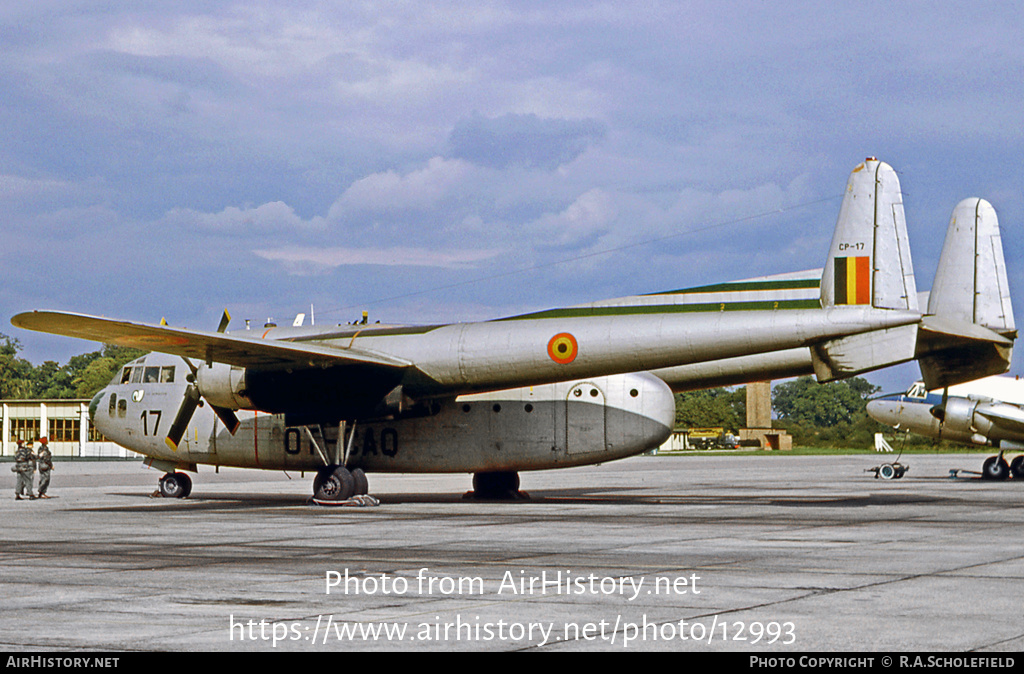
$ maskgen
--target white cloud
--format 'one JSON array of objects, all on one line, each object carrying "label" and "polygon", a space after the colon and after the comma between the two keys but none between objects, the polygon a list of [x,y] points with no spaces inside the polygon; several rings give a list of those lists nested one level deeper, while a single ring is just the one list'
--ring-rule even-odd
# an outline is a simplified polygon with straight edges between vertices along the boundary
[{"label": "white cloud", "polygon": [[446,198],[457,195],[465,180],[472,175],[473,167],[463,160],[432,157],[425,167],[402,174],[393,170],[373,174],[357,180],[344,192],[331,208],[328,216],[331,221],[341,220],[349,213],[370,211],[376,213],[386,213],[416,210],[424,211],[432,208]]},{"label": "white cloud", "polygon": [[259,249],[252,252],[264,259],[283,263],[289,273],[299,275],[312,275],[343,266],[368,265],[427,267],[454,269],[472,267],[499,254],[498,250],[461,250],[453,251],[410,248],[403,247],[368,249],[337,247],[307,247],[288,246],[277,249]]},{"label": "white cloud", "polygon": [[546,214],[531,224],[529,228],[535,246],[539,248],[591,245],[611,227],[617,215],[617,210],[612,196],[600,189],[595,188],[582,194],[560,213]]},{"label": "white cloud", "polygon": [[294,209],[283,202],[275,201],[255,207],[240,207],[230,206],[217,213],[203,213],[188,209],[177,209],[167,214],[163,220],[168,223],[179,225],[189,225],[201,230],[212,232],[261,234],[271,232],[293,233],[300,234],[309,230],[322,228],[324,219],[316,217],[306,221],[297,215]]}]

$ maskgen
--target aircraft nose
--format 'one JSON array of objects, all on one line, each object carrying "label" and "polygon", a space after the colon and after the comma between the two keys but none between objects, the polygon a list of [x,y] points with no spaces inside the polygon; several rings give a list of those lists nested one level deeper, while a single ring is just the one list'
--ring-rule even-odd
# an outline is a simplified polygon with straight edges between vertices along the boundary
[{"label": "aircraft nose", "polygon": [[869,401],[866,406],[866,410],[869,416],[877,422],[892,426],[898,425],[899,421],[896,408],[898,404],[892,401],[883,399],[879,399]]},{"label": "aircraft nose", "polygon": [[95,425],[96,413],[100,402],[106,392],[106,387],[95,394],[91,400],[88,408],[90,425]]}]

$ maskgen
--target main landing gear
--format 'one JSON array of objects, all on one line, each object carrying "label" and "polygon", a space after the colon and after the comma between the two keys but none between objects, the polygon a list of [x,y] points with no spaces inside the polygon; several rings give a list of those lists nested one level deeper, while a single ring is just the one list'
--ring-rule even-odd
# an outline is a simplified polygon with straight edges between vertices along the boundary
[{"label": "main landing gear", "polygon": [[520,482],[518,473],[513,471],[507,472],[493,472],[475,473],[473,479],[473,490],[464,494],[463,498],[467,500],[529,500],[529,495],[519,490]]},{"label": "main landing gear", "polygon": [[1024,479],[1024,455],[1020,455],[1014,458],[1008,464],[1001,451],[999,455],[990,457],[984,461],[981,473],[982,479],[996,481],[1001,480],[1005,480],[1012,476],[1015,479]]},{"label": "main landing gear", "polygon": [[328,465],[318,471],[313,483],[313,501],[331,502],[344,501],[356,496],[364,496],[368,494],[368,481],[364,471],[360,468],[349,469],[341,465]]}]

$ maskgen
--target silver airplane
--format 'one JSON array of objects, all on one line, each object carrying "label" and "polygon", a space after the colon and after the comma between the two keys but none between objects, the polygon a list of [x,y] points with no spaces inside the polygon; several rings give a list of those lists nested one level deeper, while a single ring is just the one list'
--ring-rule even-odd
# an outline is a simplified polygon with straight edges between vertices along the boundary
[{"label": "silver airplane", "polygon": [[[188,495],[192,480],[185,474],[200,464],[315,471],[314,498],[321,502],[339,502],[367,491],[366,471],[472,472],[477,496],[517,496],[518,472],[604,462],[653,448],[667,437],[673,424],[671,390],[767,379],[808,369],[825,382],[918,358],[933,379],[947,383],[1006,371],[1015,334],[1010,323],[977,319],[960,311],[961,295],[937,311],[919,309],[898,179],[891,167],[871,157],[852,171],[823,270],[606,301],[481,322],[423,326],[383,325],[293,326],[227,331],[227,312],[214,332],[50,311],[25,312],[11,318],[16,327],[156,351],[126,366],[89,405],[96,428],[106,436],[149,457],[148,464],[165,472],[160,489],[168,496]],[[1000,288],[984,283],[977,290],[986,301],[1001,302]],[[971,259],[984,281],[989,264],[1003,265],[1001,248],[997,260]]]},{"label": "silver airplane", "polygon": [[993,376],[929,392],[923,381],[914,382],[904,394],[888,395],[869,401],[867,405],[868,414],[878,422],[890,425],[899,430],[913,432],[927,437],[998,448],[999,454],[987,458],[983,463],[981,475],[984,479],[1005,480],[1011,476],[1016,479],[1024,479],[1024,454],[1017,455],[1008,463],[1004,457],[1006,451],[1024,451],[1024,382],[1017,377]]}]

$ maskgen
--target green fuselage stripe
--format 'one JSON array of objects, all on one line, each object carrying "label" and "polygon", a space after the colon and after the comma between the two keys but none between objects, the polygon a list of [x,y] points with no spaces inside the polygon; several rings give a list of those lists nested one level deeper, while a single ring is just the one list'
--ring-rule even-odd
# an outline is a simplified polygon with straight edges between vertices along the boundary
[{"label": "green fuselage stripe", "polygon": [[761,311],[807,309],[817,309],[821,307],[819,299],[802,300],[756,301],[667,305],[587,307],[564,308],[554,309],[495,320],[500,321],[553,318],[640,315],[732,311]]},{"label": "green fuselage stripe", "polygon": [[751,291],[816,289],[820,287],[820,279],[801,279],[777,281],[759,281],[723,283],[678,290],[650,293],[645,296],[655,296],[673,294],[685,294],[719,292]]}]

